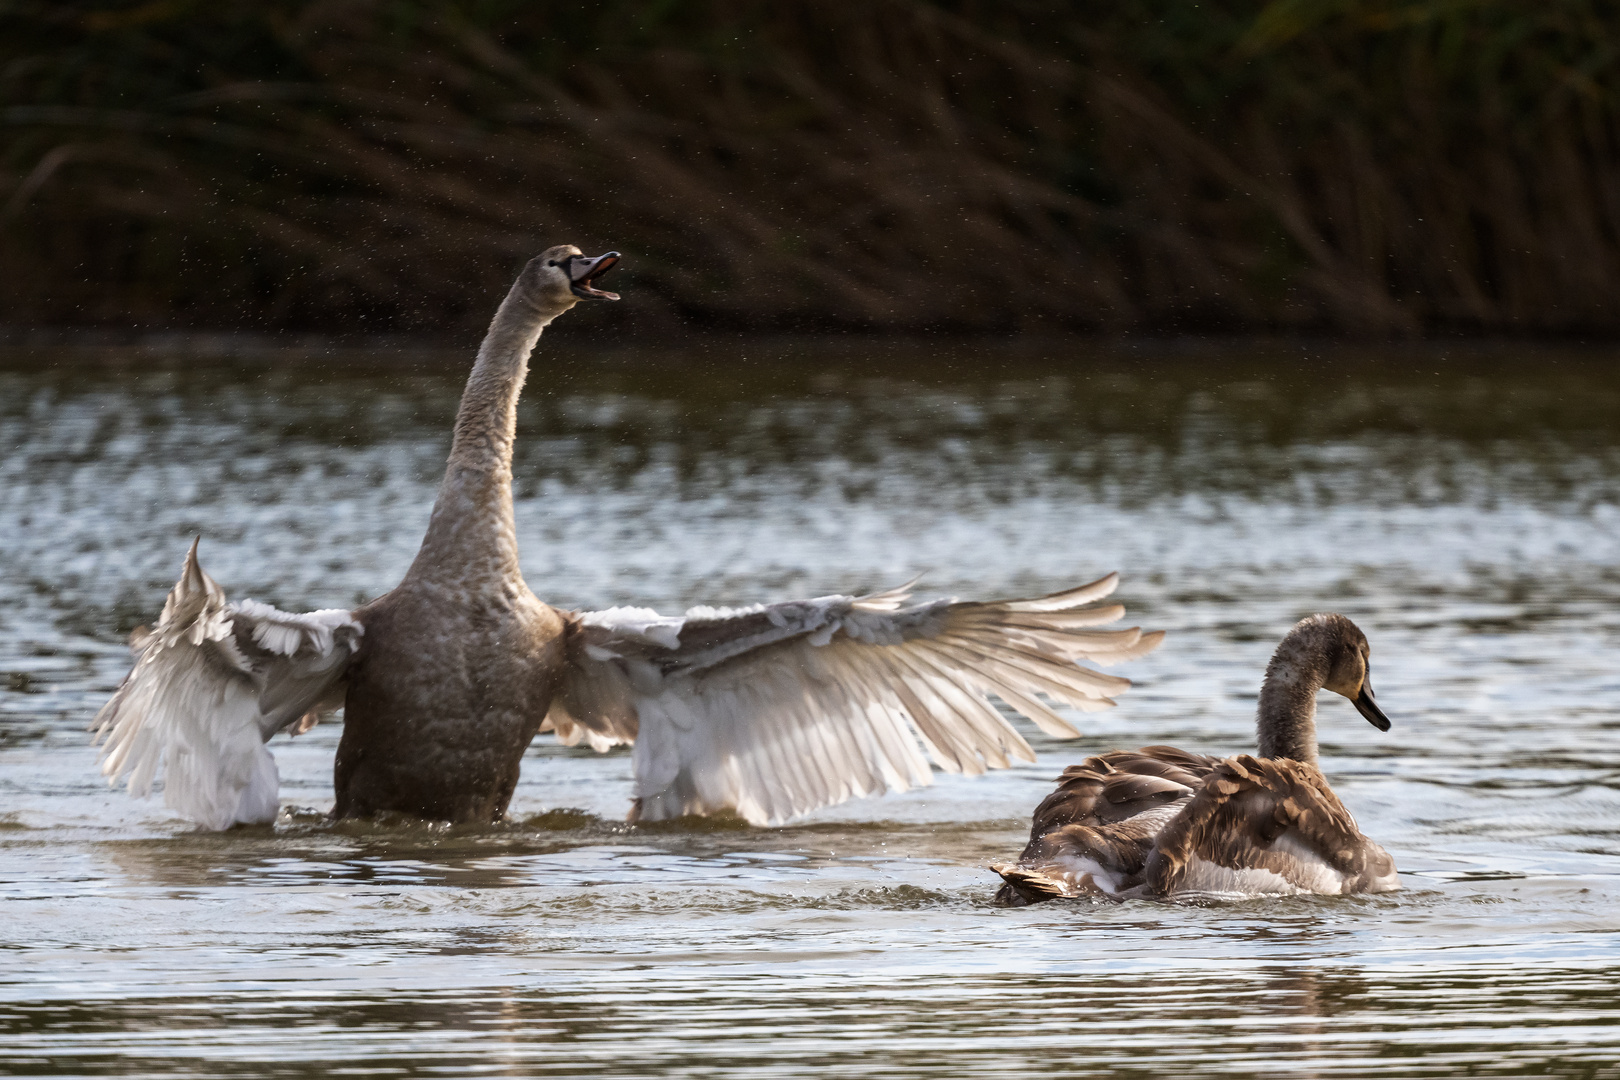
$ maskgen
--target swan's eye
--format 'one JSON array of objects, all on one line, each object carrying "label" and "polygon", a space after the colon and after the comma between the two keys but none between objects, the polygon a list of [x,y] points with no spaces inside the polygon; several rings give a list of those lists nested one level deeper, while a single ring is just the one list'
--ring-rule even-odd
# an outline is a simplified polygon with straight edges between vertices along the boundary
[{"label": "swan's eye", "polygon": [[560,263],[556,260],[552,260],[548,262],[548,266],[555,267]]}]

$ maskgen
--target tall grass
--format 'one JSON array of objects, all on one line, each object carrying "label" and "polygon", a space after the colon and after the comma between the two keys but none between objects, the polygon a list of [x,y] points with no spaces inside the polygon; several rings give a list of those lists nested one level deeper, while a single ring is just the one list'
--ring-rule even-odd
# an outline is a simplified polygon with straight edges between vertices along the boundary
[{"label": "tall grass", "polygon": [[923,0],[438,0],[0,0],[0,321],[420,330],[476,327],[521,259],[552,241],[626,250],[638,301],[616,315],[652,327],[680,322],[758,328],[1203,330],[1300,328],[1374,335],[1444,332],[1609,333],[1620,331],[1620,6],[1595,0],[1222,0],[927,2]]}]

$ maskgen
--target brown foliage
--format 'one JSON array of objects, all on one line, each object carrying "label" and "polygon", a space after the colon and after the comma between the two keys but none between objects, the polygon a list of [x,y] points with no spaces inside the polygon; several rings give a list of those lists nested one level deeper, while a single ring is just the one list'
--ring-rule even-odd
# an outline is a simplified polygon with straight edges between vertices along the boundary
[{"label": "brown foliage", "polygon": [[1620,327],[1620,207],[1612,10],[1599,3],[1279,2],[1194,8],[1163,3],[963,5],[902,0],[606,5],[413,3],[373,0],[0,3],[5,102],[0,112],[1,320],[408,329],[477,327],[520,260],[554,241],[626,252],[622,318],[648,325],[1012,330],[1036,327],[1132,330],[1316,328],[1375,335],[1439,330],[1612,331]]}]

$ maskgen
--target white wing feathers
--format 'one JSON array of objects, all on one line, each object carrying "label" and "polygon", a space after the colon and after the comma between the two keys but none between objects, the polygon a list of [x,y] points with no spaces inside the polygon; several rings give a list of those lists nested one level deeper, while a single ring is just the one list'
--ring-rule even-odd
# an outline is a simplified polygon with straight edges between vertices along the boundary
[{"label": "white wing feathers", "polygon": [[930,783],[929,758],[948,771],[978,774],[1016,759],[1034,761],[1031,748],[990,701],[993,695],[1055,737],[1077,733],[1042,698],[1090,711],[1110,706],[1129,681],[1079,666],[1081,660],[1104,665],[1141,656],[1159,645],[1163,632],[1092,630],[1125,614],[1120,605],[1088,606],[1115,590],[1117,574],[1086,586],[1041,598],[990,603],[906,603],[907,587],[863,597],[836,596],[734,610],[695,608],[678,620],[644,609],[619,608],[576,616],[570,626],[569,671],[543,727],[569,744],[585,740],[598,749],[633,740],[637,819],[654,820],[733,809],[754,824],[775,823],[843,800]]},{"label": "white wing feathers", "polygon": [[273,821],[279,807],[279,773],[265,743],[273,734],[296,723],[310,724],[317,709],[341,704],[342,679],[363,630],[350,611],[334,609],[294,615],[251,600],[233,604],[197,563],[195,541],[155,628],[132,642],[136,665],[94,720],[97,741],[107,739],[100,756],[102,773],[114,784],[127,772],[130,794],[146,798],[162,766],[166,804],[210,829]]}]

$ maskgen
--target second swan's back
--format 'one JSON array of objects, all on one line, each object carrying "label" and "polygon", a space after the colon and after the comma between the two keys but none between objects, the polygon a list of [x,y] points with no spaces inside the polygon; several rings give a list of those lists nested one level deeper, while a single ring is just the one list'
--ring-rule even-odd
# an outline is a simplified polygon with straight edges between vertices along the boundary
[{"label": "second swan's back", "polygon": [[1259,708],[1259,743],[1270,755],[1221,759],[1161,745],[1097,755],[1065,771],[1056,790],[1036,809],[1029,843],[1016,864],[992,864],[1004,880],[996,901],[1010,907],[1063,896],[1149,897],[1223,897],[1304,893],[1345,894],[1398,889],[1394,862],[1380,846],[1365,837],[1316,765],[1315,696],[1324,687],[1349,698],[1372,724],[1386,731],[1390,723],[1375,703],[1369,681],[1367,640],[1348,618],[1338,615],[1317,615],[1298,623],[1279,645],[1268,668]]}]

